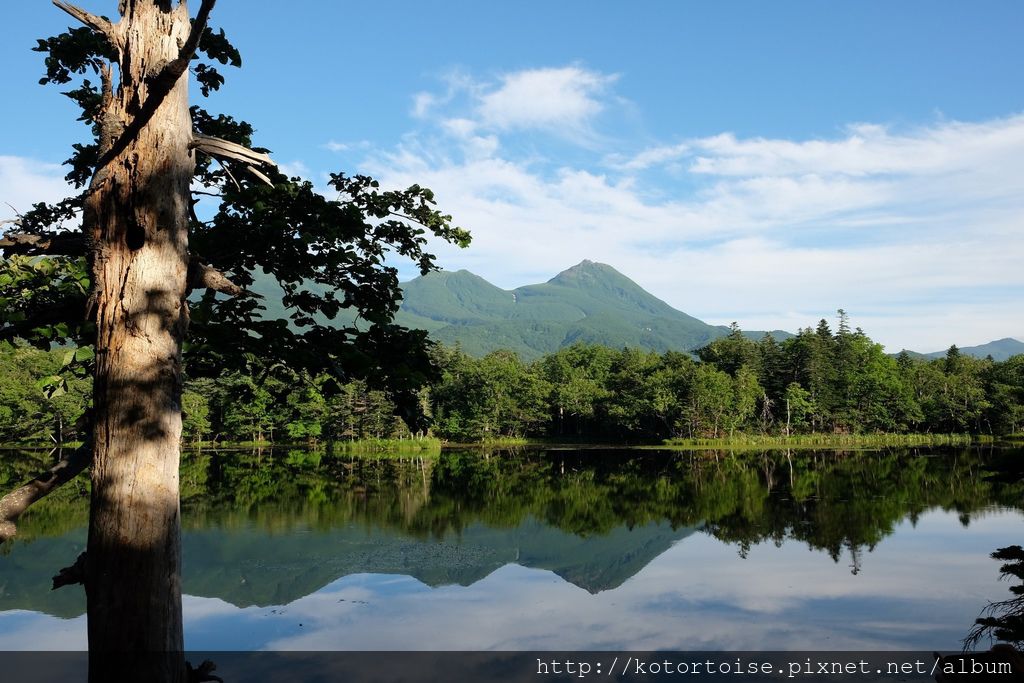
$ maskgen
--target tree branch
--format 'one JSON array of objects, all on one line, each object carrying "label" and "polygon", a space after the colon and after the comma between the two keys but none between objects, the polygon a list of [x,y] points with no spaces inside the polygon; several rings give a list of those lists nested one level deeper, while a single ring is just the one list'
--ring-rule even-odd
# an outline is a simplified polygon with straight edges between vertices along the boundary
[{"label": "tree branch", "polygon": [[57,575],[52,577],[52,590],[56,590],[61,587],[68,585],[81,584],[85,584],[87,554],[83,551],[71,566],[60,569]]},{"label": "tree branch", "polygon": [[232,296],[237,296],[245,292],[242,288],[231,281],[225,274],[213,267],[201,262],[197,257],[193,256],[190,261],[187,281],[189,290],[200,289],[209,289]]},{"label": "tree branch", "polygon": [[17,531],[16,521],[27,508],[60,486],[74,478],[90,464],[92,459],[92,447],[91,440],[87,440],[83,445],[73,451],[49,470],[43,473],[0,499],[0,543],[15,536]]},{"label": "tree branch", "polygon": [[106,37],[109,42],[116,47],[117,43],[113,25],[109,20],[92,14],[76,6],[61,0],[53,0],[53,4],[90,28]]},{"label": "tree branch", "polygon": [[80,256],[86,254],[86,238],[79,233],[33,234],[11,233],[0,237],[0,249],[8,254]]},{"label": "tree branch", "polygon": [[206,154],[220,161],[226,158],[243,163],[249,172],[268,185],[273,186],[273,181],[256,167],[263,165],[274,168],[278,166],[269,155],[265,153],[256,152],[242,145],[215,137],[194,134],[190,147]]},{"label": "tree branch", "polygon": [[196,17],[192,24],[189,35],[181,49],[178,58],[166,65],[157,78],[160,79],[169,78],[172,86],[186,70],[198,46],[200,40],[206,28],[210,14],[217,0],[203,0]]}]

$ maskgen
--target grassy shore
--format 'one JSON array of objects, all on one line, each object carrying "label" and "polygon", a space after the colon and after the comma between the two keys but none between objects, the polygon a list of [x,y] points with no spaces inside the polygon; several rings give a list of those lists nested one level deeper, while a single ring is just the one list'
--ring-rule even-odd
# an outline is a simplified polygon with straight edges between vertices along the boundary
[{"label": "grassy shore", "polygon": [[433,437],[419,437],[421,438],[398,439],[366,439],[350,441],[335,441],[330,445],[336,452],[358,454],[409,454],[440,453],[443,444],[443,440]]},{"label": "grassy shore", "polygon": [[965,446],[973,444],[994,442],[994,438],[987,435],[955,434],[890,434],[886,433],[854,434],[814,433],[793,435],[759,435],[741,434],[715,439],[689,439],[681,438],[665,440],[661,447],[685,449],[726,447],[733,448],[831,448],[837,447],[856,448],[931,446]]},{"label": "grassy shore", "polygon": [[[677,438],[664,440],[661,444],[643,444],[585,440],[578,441],[581,446],[593,446],[596,442],[605,447],[690,449],[729,448],[765,449],[770,448],[867,448],[933,446],[961,446],[996,443],[1015,446],[1024,444],[1024,434],[1020,433],[998,437],[987,435],[957,434],[890,434],[886,433],[852,434],[814,433],[789,435],[736,434],[730,437],[712,438]],[[511,448],[531,446],[572,445],[577,441],[555,438],[494,437],[474,442],[450,442],[434,437],[397,439],[363,439],[359,440],[311,443],[239,442],[182,442],[183,450],[228,450],[302,448],[314,450],[332,449],[336,452],[359,454],[421,454],[427,452],[440,452],[443,447],[474,447]],[[0,449],[23,450],[52,450],[53,444],[26,444],[0,444]],[[64,449],[77,447],[80,443],[64,443]]]}]

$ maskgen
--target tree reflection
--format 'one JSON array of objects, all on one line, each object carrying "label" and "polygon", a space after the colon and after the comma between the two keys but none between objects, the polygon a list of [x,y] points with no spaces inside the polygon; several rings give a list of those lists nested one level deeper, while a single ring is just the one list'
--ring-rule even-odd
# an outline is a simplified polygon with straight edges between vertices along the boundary
[{"label": "tree reflection", "polygon": [[[372,458],[299,450],[254,453],[214,451],[185,454],[181,475],[184,529],[255,527],[282,534],[294,529],[326,530],[350,524],[389,529],[423,540],[461,534],[470,525],[512,529],[530,519],[580,538],[606,534],[613,530],[666,522],[673,528],[695,527],[735,547],[742,556],[754,545],[797,540],[839,562],[846,556],[855,574],[865,551],[870,552],[905,519],[914,524],[924,511],[937,508],[958,514],[965,525],[979,512],[993,505],[1022,509],[1024,483],[1013,472],[1021,455],[1016,451],[985,452],[967,449],[937,457],[905,450],[878,452],[793,452],[733,453],[714,451],[684,454],[651,451],[601,450],[495,452],[446,452],[434,457]],[[82,480],[60,490],[24,517],[20,539],[59,535],[86,523],[89,482]],[[0,460],[0,482],[17,481],[38,464],[19,457]]]},{"label": "tree reflection", "polygon": [[1000,569],[1000,578],[1019,582],[1009,587],[1013,598],[989,604],[982,613],[986,616],[979,617],[965,641],[965,649],[973,649],[979,641],[987,637],[1014,645],[1018,650],[1024,647],[1024,548],[1017,545],[1001,548],[992,554],[991,558],[1005,562]]}]

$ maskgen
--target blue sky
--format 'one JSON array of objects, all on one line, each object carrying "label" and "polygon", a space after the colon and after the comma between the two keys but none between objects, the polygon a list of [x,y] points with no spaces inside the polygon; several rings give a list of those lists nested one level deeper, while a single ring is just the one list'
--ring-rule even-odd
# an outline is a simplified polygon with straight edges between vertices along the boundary
[{"label": "blue sky", "polygon": [[[673,306],[713,323],[739,321],[742,327],[796,329],[843,308],[874,338],[893,350],[906,347],[927,351],[1024,335],[1024,48],[1024,5],[1017,2],[672,2],[446,3],[239,2],[220,1],[212,17],[243,52],[244,69],[227,71],[228,84],[205,105],[250,120],[279,163],[322,184],[327,171],[369,171],[391,186],[417,182],[435,189],[441,206],[475,234],[472,248],[438,250],[445,268],[468,268],[505,288],[540,281],[585,258],[609,263]],[[33,39],[63,30],[66,16],[43,0],[8,7],[0,44],[7,101],[0,136],[0,199],[19,209],[61,193],[59,164],[83,132],[68,101],[36,83],[43,67]],[[112,0],[82,0],[89,10],[114,15]]]}]

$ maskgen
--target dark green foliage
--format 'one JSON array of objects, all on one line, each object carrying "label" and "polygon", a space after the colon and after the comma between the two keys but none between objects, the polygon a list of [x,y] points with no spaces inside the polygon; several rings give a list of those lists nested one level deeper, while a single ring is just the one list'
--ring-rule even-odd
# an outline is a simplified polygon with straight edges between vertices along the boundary
[{"label": "dark green foliage", "polygon": [[[711,364],[733,376],[743,367],[759,370],[761,363],[761,351],[757,343],[751,339],[741,331],[737,323],[733,322],[730,327],[727,335],[714,340],[709,344],[697,350],[696,355],[703,361]],[[773,341],[775,339],[768,335]]]},{"label": "dark green foliage", "polygon": [[74,344],[89,338],[95,327],[86,320],[85,308],[89,283],[83,259],[57,258],[33,258],[25,256],[12,255],[0,261],[0,340],[22,339],[42,349],[48,349],[53,345]]},{"label": "dark green foliage", "polygon": [[[316,395],[330,396],[352,381],[366,382],[366,391],[387,390],[390,403],[414,429],[425,428],[418,391],[438,372],[431,362],[425,333],[393,324],[401,296],[395,263],[408,258],[423,275],[435,269],[435,257],[426,249],[432,237],[466,247],[470,234],[451,224],[451,217],[437,210],[431,190],[415,185],[403,190],[383,190],[368,176],[331,175],[332,199],[317,194],[310,182],[268,170],[273,186],[251,180],[241,163],[214,161],[198,153],[194,187],[202,188],[194,197],[189,242],[193,260],[223,273],[243,289],[260,279],[270,278],[280,295],[269,312],[256,291],[228,297],[210,290],[195,291],[190,300],[191,323],[184,351],[186,372],[194,381],[204,377],[226,382],[254,407],[260,403],[268,368],[284,363],[291,378],[315,378]],[[19,218],[17,232],[64,240],[44,256],[25,257],[10,249],[0,264],[0,339],[21,339],[45,350],[54,345],[91,346],[94,330],[88,298],[90,284],[85,259],[90,247],[76,224],[82,203],[80,195],[53,205],[39,204]],[[46,72],[40,83],[78,83],[65,94],[80,106],[81,120],[90,126],[90,140],[73,146],[68,179],[80,188],[88,183],[97,165],[100,137],[119,133],[100,130],[96,117],[104,86],[81,76],[96,75],[104,82],[103,65],[115,55],[91,28],[76,28],[38,43],[37,50],[46,54]],[[223,85],[224,77],[213,65],[241,66],[241,57],[222,31],[205,28],[192,67],[204,96]],[[249,123],[193,105],[191,112],[196,133],[253,148],[254,129]],[[228,422],[232,435],[248,430],[258,437],[280,420],[269,413]],[[317,427],[305,417],[286,431],[295,438],[318,438]],[[219,426],[197,417],[186,427],[193,441]],[[307,412],[309,397],[294,402],[294,411]],[[254,363],[264,368],[254,378]]]},{"label": "dark green foliage", "polygon": [[[241,55],[227,39],[222,28],[218,33],[207,25],[199,42],[197,54],[193,56],[193,60],[200,60],[200,53],[204,54],[210,59],[218,62],[223,65],[241,66]],[[217,90],[224,84],[225,79],[216,68],[205,62],[200,61],[191,67],[203,95],[208,97],[210,92]]]},{"label": "dark green foliage", "polygon": [[[76,352],[61,349],[45,352],[29,347],[0,342],[0,443],[16,443],[20,442],[58,444],[68,441],[80,440],[85,436],[77,422],[89,405],[91,382],[79,373],[67,373],[67,377],[61,377],[60,372],[74,361]],[[88,349],[80,349],[80,360],[86,360]]]},{"label": "dark green foliage", "polygon": [[615,353],[606,347],[581,345],[577,344],[560,350],[543,358],[539,363],[538,368],[549,389],[547,401],[550,408],[551,427],[557,435],[592,433],[597,430],[599,420],[603,418],[604,404],[611,396],[609,378]]},{"label": "dark green foliage", "polygon": [[433,417],[435,427],[440,433],[457,440],[476,440],[497,437],[520,437],[536,431],[548,418],[547,398],[548,390],[545,382],[535,368],[526,366],[515,353],[507,351],[494,352],[481,359],[474,359],[456,350],[443,359],[443,371],[441,381],[432,389]]}]

